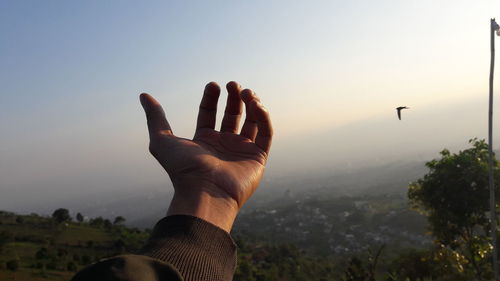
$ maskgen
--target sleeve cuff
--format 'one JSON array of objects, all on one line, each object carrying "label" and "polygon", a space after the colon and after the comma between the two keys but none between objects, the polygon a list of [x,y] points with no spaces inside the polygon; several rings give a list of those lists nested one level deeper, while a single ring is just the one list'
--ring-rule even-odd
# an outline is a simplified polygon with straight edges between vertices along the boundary
[{"label": "sleeve cuff", "polygon": [[164,218],[157,223],[149,240],[141,252],[141,254],[155,258],[174,265],[184,278],[187,281],[209,280],[220,281],[232,280],[233,275],[236,267],[236,245],[229,234],[222,229],[206,221],[196,217],[187,215],[172,215]]}]

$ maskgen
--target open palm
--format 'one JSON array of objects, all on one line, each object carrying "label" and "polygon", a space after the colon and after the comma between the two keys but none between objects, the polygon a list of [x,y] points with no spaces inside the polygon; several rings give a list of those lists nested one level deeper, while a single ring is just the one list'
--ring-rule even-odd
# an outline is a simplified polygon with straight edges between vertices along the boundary
[{"label": "open palm", "polygon": [[[141,101],[146,113],[150,137],[150,151],[168,173],[173,183],[176,194],[187,197],[202,193],[227,200],[234,200],[239,209],[256,189],[263,174],[272,140],[272,128],[269,114],[252,91],[247,89],[243,90],[236,82],[227,83],[228,97],[220,132],[215,130],[216,112],[220,89],[216,83],[212,82],[206,86],[200,106],[195,137],[191,140],[174,136],[160,104],[148,94],[141,94]],[[244,103],[246,108],[246,118],[240,133],[238,131]]]}]

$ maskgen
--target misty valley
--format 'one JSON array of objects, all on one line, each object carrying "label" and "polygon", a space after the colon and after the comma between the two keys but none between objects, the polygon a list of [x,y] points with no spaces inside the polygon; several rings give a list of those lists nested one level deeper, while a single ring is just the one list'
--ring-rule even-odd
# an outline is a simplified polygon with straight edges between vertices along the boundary
[{"label": "misty valley", "polygon": [[[231,233],[238,246],[238,265],[234,280],[350,280],[470,280],[478,277],[488,281],[492,274],[486,270],[489,243],[482,230],[484,223],[476,220],[471,233],[460,238],[460,228],[437,229],[432,220],[431,198],[423,197],[423,190],[437,177],[444,176],[457,192],[460,185],[468,185],[470,189],[462,189],[463,197],[470,197],[471,192],[482,194],[476,186],[485,184],[476,180],[484,174],[481,164],[484,160],[485,142],[473,139],[470,143],[473,147],[453,154],[444,149],[440,157],[428,162],[399,162],[337,174],[319,173],[300,179],[284,177],[264,182],[264,186],[240,213]],[[164,205],[166,194],[151,191],[145,195],[128,194],[121,202],[94,202],[93,207],[75,205],[74,209],[58,208],[52,212],[24,214],[5,211],[0,212],[0,280],[69,280],[74,273],[87,265],[107,257],[138,251],[147,239],[157,218],[161,218],[166,210]],[[156,210],[132,213],[112,206],[132,205]],[[463,251],[466,246],[472,251]],[[463,213],[469,212],[463,206]],[[449,185],[442,182],[443,188]],[[436,194],[439,188],[434,186]],[[456,196],[453,200],[462,200]]]},{"label": "misty valley", "polygon": [[[240,214],[232,233],[239,247],[239,267],[234,280],[320,280],[327,271],[328,280],[343,280],[337,277],[344,275],[342,269],[352,256],[366,257],[369,252],[385,245],[380,259],[390,259],[395,255],[411,250],[426,250],[432,243],[431,237],[425,234],[426,223],[424,217],[408,209],[406,198],[399,194],[347,197],[326,196],[320,193],[316,196],[286,191],[281,199],[266,206],[246,210]],[[23,215],[1,211],[0,216],[0,280],[68,280],[74,272],[88,264],[113,255],[137,251],[145,241],[150,230],[128,227],[120,223],[112,223],[113,219],[87,218],[81,222],[74,218],[61,224],[54,223],[51,216]]]}]

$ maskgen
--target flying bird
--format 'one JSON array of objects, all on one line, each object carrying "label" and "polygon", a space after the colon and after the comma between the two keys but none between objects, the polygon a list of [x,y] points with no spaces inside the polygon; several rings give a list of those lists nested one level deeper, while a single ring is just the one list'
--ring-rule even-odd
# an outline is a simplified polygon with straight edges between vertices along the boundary
[{"label": "flying bird", "polygon": [[409,109],[410,108],[405,106],[401,106],[396,108],[399,121],[400,119],[401,121],[401,110],[405,109]]}]

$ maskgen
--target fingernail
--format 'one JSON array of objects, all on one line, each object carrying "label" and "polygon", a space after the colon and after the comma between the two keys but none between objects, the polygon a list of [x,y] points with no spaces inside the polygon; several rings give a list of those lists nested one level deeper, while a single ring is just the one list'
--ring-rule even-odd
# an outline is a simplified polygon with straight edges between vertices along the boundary
[{"label": "fingernail", "polygon": [[238,88],[238,90],[241,89],[241,85],[235,81],[231,81],[227,84],[230,85],[234,86],[237,90]]}]

